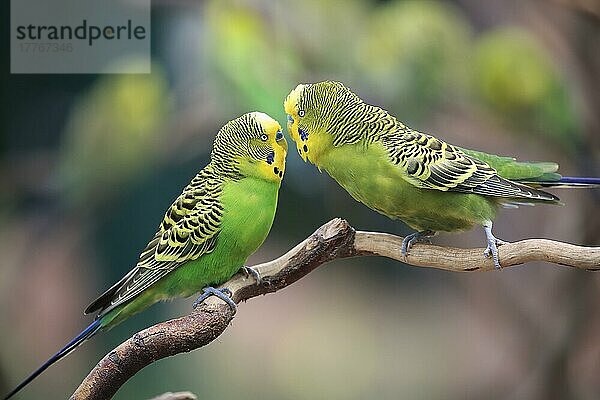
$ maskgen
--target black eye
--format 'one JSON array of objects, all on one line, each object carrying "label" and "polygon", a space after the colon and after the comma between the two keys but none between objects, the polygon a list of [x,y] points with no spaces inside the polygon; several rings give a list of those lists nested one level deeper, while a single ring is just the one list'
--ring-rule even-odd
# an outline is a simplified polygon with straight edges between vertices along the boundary
[{"label": "black eye", "polygon": [[276,140],[279,141],[282,139],[283,139],[283,134],[281,130],[278,130],[276,134]]},{"label": "black eye", "polygon": [[299,117],[304,117],[305,115],[305,111],[303,110],[299,110],[298,113]]},{"label": "black eye", "polygon": [[268,139],[268,135],[263,133],[263,134],[260,135],[260,140],[265,141],[269,140]]}]

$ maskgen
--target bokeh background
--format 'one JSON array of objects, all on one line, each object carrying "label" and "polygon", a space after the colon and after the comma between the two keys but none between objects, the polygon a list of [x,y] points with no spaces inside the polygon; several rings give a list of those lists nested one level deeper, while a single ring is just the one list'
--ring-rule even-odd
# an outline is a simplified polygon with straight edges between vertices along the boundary
[{"label": "bokeh background", "polygon": [[[565,175],[600,175],[600,8],[594,0],[318,1],[215,1],[153,1],[152,40],[153,73],[149,75],[10,75],[8,55],[8,2],[2,2],[4,53],[1,66],[0,213],[0,390],[3,394],[91,321],[80,313],[92,299],[131,268],[174,196],[207,161],[212,139],[224,122],[248,111],[261,110],[286,123],[281,101],[297,83],[331,79],[343,81],[368,101],[385,107],[411,126],[459,145],[526,159],[558,161]],[[241,305],[232,326],[216,341],[202,350],[158,362],[140,372],[118,392],[116,399],[146,399],[167,391],[190,390],[203,399],[598,399],[600,393],[600,275],[538,263],[499,272],[459,274],[411,267],[384,259],[368,258],[331,262],[285,290]],[[275,223],[267,242],[250,260],[255,263],[277,257],[333,217],[344,217],[357,228],[404,234],[410,232],[402,223],[390,221],[355,202],[327,176],[304,162],[291,150]],[[590,245],[600,245],[599,191],[555,191],[567,204],[562,207],[539,206],[501,212],[494,228],[498,237],[512,241],[536,236]],[[149,324],[190,312],[191,298],[157,306],[91,341],[42,375],[20,398],[66,398],[97,361],[118,343]],[[435,243],[469,247],[484,247],[483,232],[437,236]]]}]

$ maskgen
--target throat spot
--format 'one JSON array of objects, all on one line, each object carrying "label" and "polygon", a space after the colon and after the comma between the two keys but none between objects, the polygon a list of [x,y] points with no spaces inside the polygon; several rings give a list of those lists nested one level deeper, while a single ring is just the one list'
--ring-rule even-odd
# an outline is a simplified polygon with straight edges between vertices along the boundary
[{"label": "throat spot", "polygon": [[308,138],[308,132],[305,130],[301,128],[298,128],[298,132],[300,137],[302,141],[306,141]]},{"label": "throat spot", "polygon": [[266,161],[270,166],[274,161],[275,154],[274,151],[272,151],[267,155],[266,160]]}]

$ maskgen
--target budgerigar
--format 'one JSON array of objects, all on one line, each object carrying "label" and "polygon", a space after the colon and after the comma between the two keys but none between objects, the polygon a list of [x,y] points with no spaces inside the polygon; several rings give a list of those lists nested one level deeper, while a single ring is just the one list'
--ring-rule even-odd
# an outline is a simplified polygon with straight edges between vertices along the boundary
[{"label": "budgerigar", "polygon": [[518,162],[512,158],[493,155],[457,147],[429,135],[411,129],[381,108],[364,103],[359,97],[341,83],[328,81],[312,84],[299,84],[288,96],[284,104],[288,119],[287,126],[301,156],[329,174],[358,201],[393,219],[400,219],[417,231],[404,239],[401,252],[405,256],[414,242],[440,231],[448,232],[466,230],[477,224],[484,226],[487,244],[485,255],[492,257],[496,268],[500,268],[497,246],[503,243],[492,235],[492,222],[499,206],[515,207],[522,204],[545,203],[556,204],[559,200],[556,196],[536,188],[556,186],[594,186],[600,183],[600,178],[564,178],[557,174],[558,164],[551,162]]},{"label": "budgerigar", "polygon": [[254,112],[246,114],[227,123],[216,135],[210,163],[196,175],[167,211],[155,234],[142,253],[136,266],[88,307],[85,313],[98,313],[93,323],[14,389],[6,398],[10,398],[46,369],[98,332],[110,328],[134,314],[159,301],[179,297],[187,297],[204,289],[204,293],[197,302],[214,293],[235,308],[235,304],[221,291],[211,287],[223,283],[242,268],[256,276],[256,272],[244,266],[247,257],[257,250],[269,233],[274,219],[280,185],[284,174],[287,144],[279,124],[265,113]]}]

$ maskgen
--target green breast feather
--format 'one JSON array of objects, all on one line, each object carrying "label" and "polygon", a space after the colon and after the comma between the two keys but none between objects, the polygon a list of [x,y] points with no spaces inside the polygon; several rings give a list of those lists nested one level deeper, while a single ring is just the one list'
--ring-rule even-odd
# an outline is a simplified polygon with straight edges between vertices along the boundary
[{"label": "green breast feather", "polygon": [[368,146],[356,144],[341,146],[323,156],[319,161],[319,165],[357,200],[371,208],[393,219],[400,219],[416,230],[454,231],[468,229],[475,224],[485,220],[492,219],[495,215],[496,203],[481,196],[470,194],[459,194],[454,192],[433,190],[418,187],[411,183],[402,169],[389,160],[386,149],[378,143]]}]

